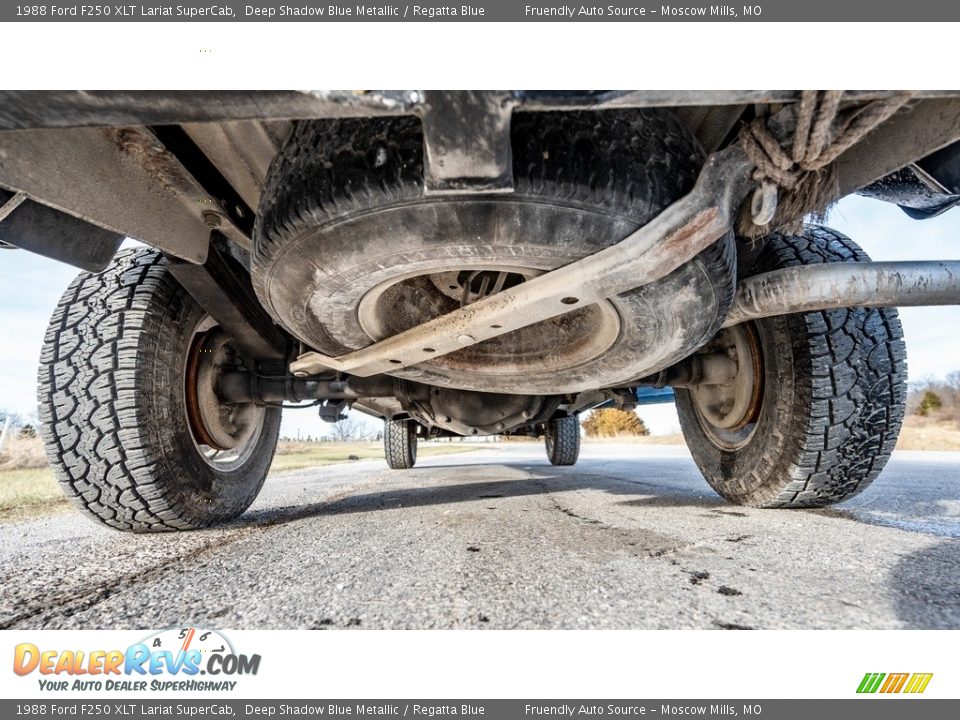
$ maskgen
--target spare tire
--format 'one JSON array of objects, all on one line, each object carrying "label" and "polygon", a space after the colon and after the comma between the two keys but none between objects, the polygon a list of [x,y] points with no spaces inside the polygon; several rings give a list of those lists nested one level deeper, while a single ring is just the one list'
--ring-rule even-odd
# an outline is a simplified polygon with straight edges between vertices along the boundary
[{"label": "spare tire", "polygon": [[[585,257],[626,237],[692,188],[704,157],[695,139],[668,111],[648,110],[516,114],[512,126],[514,193],[491,195],[433,195],[424,193],[422,132],[418,118],[322,120],[300,123],[270,168],[256,225],[252,275],[259,298],[278,323],[319,352],[337,357],[451,311],[474,299]],[[664,279],[607,300],[392,374],[426,383],[478,391],[523,394],[558,394],[617,385],[666,367],[692,352],[716,332],[729,307],[735,283],[733,240],[728,235]]]}]

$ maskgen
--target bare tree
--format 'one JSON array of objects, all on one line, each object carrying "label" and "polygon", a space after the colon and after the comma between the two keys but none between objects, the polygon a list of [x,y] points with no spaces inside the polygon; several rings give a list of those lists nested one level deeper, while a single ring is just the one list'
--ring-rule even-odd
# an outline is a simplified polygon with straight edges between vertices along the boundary
[{"label": "bare tree", "polygon": [[945,378],[938,378],[931,376],[924,377],[910,384],[907,403],[907,411],[909,415],[918,415],[922,417],[928,417],[938,422],[953,421],[960,425],[960,370],[949,373]]},{"label": "bare tree", "polygon": [[1,409],[0,410],[0,452],[3,452],[5,446],[9,438],[14,436],[20,427],[22,422],[20,415]]},{"label": "bare tree", "polygon": [[330,434],[333,440],[338,441],[347,441],[364,439],[364,429],[363,424],[354,418],[347,417],[330,425]]},{"label": "bare tree", "polygon": [[9,419],[12,428],[18,428],[24,423],[24,418],[19,414],[0,408],[0,425],[2,425]]}]

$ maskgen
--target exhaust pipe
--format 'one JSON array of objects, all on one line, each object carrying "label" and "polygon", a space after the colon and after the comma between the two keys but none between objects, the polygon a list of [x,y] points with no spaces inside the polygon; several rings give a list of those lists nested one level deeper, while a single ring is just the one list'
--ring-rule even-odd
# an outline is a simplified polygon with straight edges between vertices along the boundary
[{"label": "exhaust pipe", "polygon": [[796,266],[747,278],[738,284],[733,305],[723,325],[729,327],[746,321],[780,315],[850,307],[886,307],[960,304],[960,261],[904,261],[886,262],[843,263]]}]

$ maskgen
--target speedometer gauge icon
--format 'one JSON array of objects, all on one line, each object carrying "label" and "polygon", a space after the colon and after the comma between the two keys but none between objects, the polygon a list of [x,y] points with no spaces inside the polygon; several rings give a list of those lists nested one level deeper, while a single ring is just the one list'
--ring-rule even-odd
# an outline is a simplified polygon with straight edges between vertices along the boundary
[{"label": "speedometer gauge icon", "polygon": [[212,654],[218,653],[233,654],[234,650],[231,643],[224,635],[217,631],[194,627],[175,627],[166,629],[148,637],[143,641],[152,651],[163,650],[171,652],[176,655],[190,651],[199,651],[203,657],[208,657]]}]

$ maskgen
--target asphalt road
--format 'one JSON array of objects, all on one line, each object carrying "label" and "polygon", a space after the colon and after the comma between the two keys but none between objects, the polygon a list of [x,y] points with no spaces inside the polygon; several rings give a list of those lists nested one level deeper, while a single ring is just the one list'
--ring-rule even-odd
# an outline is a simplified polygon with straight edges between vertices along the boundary
[{"label": "asphalt road", "polygon": [[711,492],[683,448],[587,445],[576,468],[551,468],[540,446],[500,444],[478,453],[427,458],[413,471],[388,471],[382,461],[368,461],[273,476],[252,510],[228,529],[154,536],[132,536],[103,529],[73,513],[0,525],[0,628],[141,628],[193,624],[221,628],[960,628],[960,453],[899,453],[868,492],[836,509],[817,511],[764,511],[730,506]]}]

